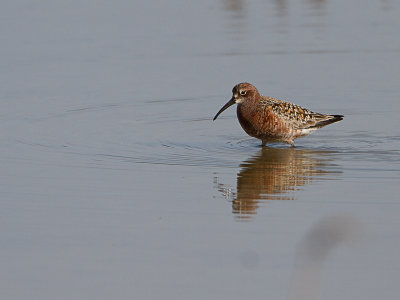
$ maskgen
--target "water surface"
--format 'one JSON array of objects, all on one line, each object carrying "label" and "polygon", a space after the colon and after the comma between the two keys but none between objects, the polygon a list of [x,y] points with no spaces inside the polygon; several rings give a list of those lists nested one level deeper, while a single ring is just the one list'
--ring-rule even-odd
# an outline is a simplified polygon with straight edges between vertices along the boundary
[{"label": "water surface", "polygon": [[[345,1],[276,1],[136,2],[76,1],[6,1],[0,13],[0,88],[0,157],[2,169],[0,173],[0,250],[0,295],[2,299],[335,299],[394,299],[398,296],[399,259],[400,131],[399,127],[400,71],[399,4],[391,0]],[[278,143],[262,149],[258,140],[248,137],[237,122],[234,109],[226,110],[214,123],[211,118],[231,96],[232,86],[241,81],[251,82],[265,95],[291,101],[317,112],[346,115],[344,120],[297,141],[295,149]]]}]

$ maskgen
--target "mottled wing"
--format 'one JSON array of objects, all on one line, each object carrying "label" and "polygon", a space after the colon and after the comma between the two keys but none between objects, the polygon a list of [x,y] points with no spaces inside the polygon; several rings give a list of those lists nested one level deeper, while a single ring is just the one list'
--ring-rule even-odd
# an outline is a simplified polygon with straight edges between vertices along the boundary
[{"label": "mottled wing", "polygon": [[318,128],[326,125],[327,121],[333,119],[333,116],[316,113],[292,103],[285,101],[279,100],[274,98],[262,96],[261,104],[266,110],[267,106],[278,118],[282,120],[295,129],[305,129]]}]

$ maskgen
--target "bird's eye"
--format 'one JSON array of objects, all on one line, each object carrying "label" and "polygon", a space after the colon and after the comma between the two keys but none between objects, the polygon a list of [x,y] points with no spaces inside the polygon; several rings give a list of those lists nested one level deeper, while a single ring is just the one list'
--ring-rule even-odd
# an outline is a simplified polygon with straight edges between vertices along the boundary
[{"label": "bird's eye", "polygon": [[246,95],[246,90],[241,90],[240,93],[240,95]]}]

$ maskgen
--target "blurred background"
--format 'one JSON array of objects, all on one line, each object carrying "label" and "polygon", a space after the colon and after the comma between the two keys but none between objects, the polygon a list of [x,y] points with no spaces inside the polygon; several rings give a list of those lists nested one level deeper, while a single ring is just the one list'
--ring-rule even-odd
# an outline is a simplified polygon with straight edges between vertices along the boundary
[{"label": "blurred background", "polygon": [[[396,299],[398,294],[400,234],[399,230],[400,130],[400,2],[392,0],[376,0],[158,1],[24,1],[5,0],[0,11],[0,266],[0,298],[5,299],[375,299]],[[232,86],[244,81],[254,84],[263,95],[290,101],[317,112],[345,115],[345,119],[296,142],[296,149],[276,143],[262,149],[259,141],[246,135],[239,125],[234,108],[227,110],[213,123],[213,115],[230,99]]]}]

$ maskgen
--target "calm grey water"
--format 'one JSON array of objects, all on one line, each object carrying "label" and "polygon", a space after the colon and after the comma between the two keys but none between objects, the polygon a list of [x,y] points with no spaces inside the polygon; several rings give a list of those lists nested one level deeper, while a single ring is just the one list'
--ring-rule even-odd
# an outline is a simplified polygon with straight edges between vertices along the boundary
[{"label": "calm grey water", "polygon": [[[176,1],[3,1],[0,13],[0,229],[0,299],[397,299],[399,293],[400,251],[400,4],[393,0],[364,0]],[[213,122],[212,117],[231,96],[232,86],[246,80],[257,86],[262,94],[291,101],[318,112],[345,115],[344,121],[329,126],[306,138],[297,140],[295,149],[279,144],[263,149],[259,141],[247,136],[236,120],[235,109],[231,108]]]}]

